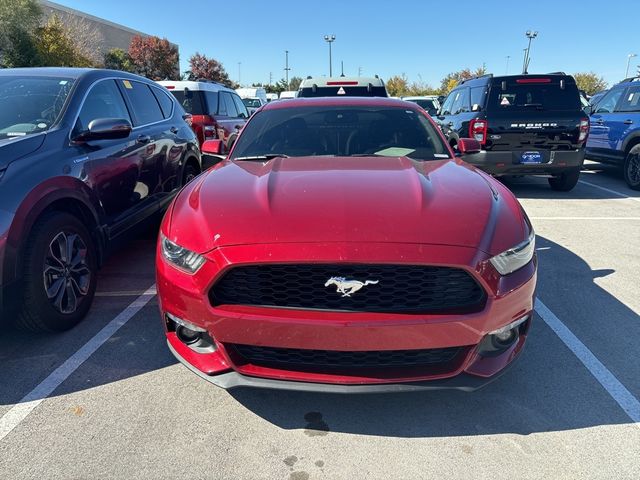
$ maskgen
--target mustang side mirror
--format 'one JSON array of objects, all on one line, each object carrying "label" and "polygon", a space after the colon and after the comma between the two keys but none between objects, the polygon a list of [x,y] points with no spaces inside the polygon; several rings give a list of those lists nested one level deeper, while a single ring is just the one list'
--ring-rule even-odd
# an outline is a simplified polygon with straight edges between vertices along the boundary
[{"label": "mustang side mirror", "polygon": [[90,122],[87,130],[77,135],[73,140],[75,142],[85,142],[99,140],[106,140],[123,139],[128,137],[132,130],[132,126],[129,120],[113,118],[103,118],[99,119],[95,119]]},{"label": "mustang side mirror", "polygon": [[477,140],[469,138],[463,138],[458,141],[457,145],[458,151],[461,156],[473,154],[480,153],[481,149],[481,144]]}]

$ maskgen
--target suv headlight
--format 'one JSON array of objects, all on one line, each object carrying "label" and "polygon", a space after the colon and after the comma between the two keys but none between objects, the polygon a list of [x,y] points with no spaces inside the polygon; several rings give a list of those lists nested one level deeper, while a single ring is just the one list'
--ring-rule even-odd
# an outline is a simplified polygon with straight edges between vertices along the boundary
[{"label": "suv headlight", "polygon": [[533,257],[535,250],[535,234],[532,229],[528,238],[521,243],[490,259],[491,263],[501,275],[506,275],[514,272],[529,263]]},{"label": "suv headlight", "polygon": [[201,267],[205,260],[202,256],[183,247],[167,239],[161,232],[160,236],[161,246],[163,256],[167,261],[184,270],[192,274],[196,272]]}]

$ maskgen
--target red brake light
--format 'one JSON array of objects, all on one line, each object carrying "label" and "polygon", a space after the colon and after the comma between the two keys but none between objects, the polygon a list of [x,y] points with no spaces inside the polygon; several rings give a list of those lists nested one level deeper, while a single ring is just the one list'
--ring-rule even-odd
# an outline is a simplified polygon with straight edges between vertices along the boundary
[{"label": "red brake light", "polygon": [[516,80],[516,83],[521,84],[542,83],[551,83],[551,79],[549,78],[522,78]]},{"label": "red brake light", "polygon": [[164,87],[169,90],[175,89],[175,86],[169,85]]},{"label": "red brake light", "polygon": [[589,129],[589,122],[588,118],[584,118],[580,120],[579,128],[580,132],[578,140],[578,143],[582,143],[586,141],[588,137]]},{"label": "red brake light", "polygon": [[210,115],[206,115],[202,124],[203,133],[205,140],[216,139],[217,137],[217,126],[215,121]]},{"label": "red brake light", "polygon": [[340,85],[344,86],[353,85],[358,85],[358,81],[329,81],[328,80],[327,85],[338,86]]},{"label": "red brake light", "polygon": [[474,139],[478,141],[483,146],[486,142],[488,124],[487,120],[479,119],[474,119],[470,121],[469,130],[469,137]]}]

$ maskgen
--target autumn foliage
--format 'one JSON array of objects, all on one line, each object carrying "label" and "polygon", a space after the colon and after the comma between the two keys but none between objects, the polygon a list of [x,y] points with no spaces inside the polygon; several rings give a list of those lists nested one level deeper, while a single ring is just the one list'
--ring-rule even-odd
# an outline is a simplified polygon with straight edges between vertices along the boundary
[{"label": "autumn foliage", "polygon": [[209,58],[197,52],[189,58],[190,70],[187,72],[189,80],[198,80],[203,79],[215,81],[231,87],[234,86],[222,64],[213,58]]},{"label": "autumn foliage", "polygon": [[162,39],[154,36],[148,37],[134,36],[131,42],[128,53],[134,72],[153,80],[175,80],[179,78],[178,63],[179,59],[177,47],[173,45],[166,39]]}]

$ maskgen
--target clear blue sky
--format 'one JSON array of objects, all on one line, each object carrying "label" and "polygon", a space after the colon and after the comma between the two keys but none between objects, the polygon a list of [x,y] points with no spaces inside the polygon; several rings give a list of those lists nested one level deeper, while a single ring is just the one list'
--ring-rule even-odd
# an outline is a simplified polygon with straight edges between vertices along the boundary
[{"label": "clear blue sky", "polygon": [[[522,68],[523,50],[527,44],[524,32],[528,29],[539,30],[539,35],[532,44],[530,72],[565,71],[569,73],[594,70],[611,83],[623,79],[628,53],[640,53],[640,38],[637,33],[640,16],[640,2],[636,0],[578,1],[567,0],[499,1],[492,0],[420,1],[338,0],[271,2],[248,0],[233,1],[103,0],[56,0],[62,4],[150,34],[165,37],[180,46],[181,70],[186,69],[189,56],[198,51],[221,61],[233,80],[238,80],[238,62],[241,62],[241,82],[268,82],[271,71],[275,80],[284,77],[285,50],[289,50],[290,76],[328,75],[328,47],[322,36],[331,32],[337,37],[333,45],[334,74],[340,71],[340,60],[344,61],[345,75],[357,75],[360,66],[364,75],[378,74],[385,79],[396,74],[406,74],[410,80],[422,80],[436,87],[447,73],[467,67],[474,68],[485,63],[489,72],[504,74],[506,69],[507,57],[511,55],[509,73],[516,73]],[[632,72],[640,61],[640,56],[631,60]]]}]

